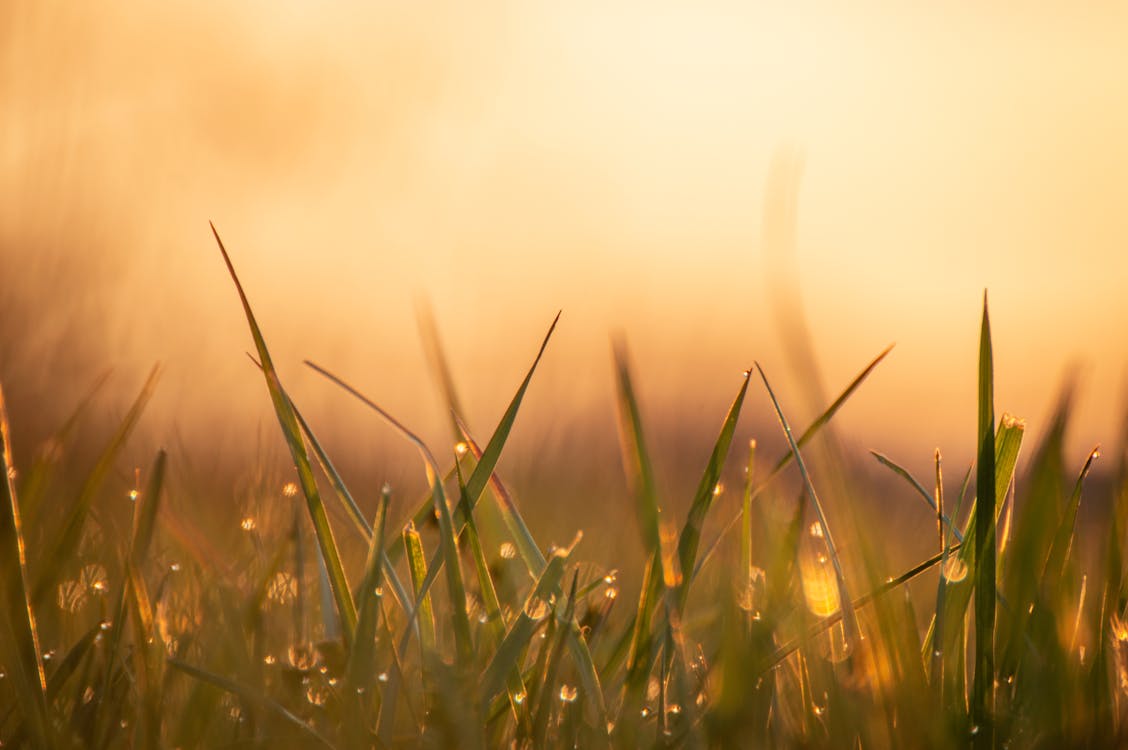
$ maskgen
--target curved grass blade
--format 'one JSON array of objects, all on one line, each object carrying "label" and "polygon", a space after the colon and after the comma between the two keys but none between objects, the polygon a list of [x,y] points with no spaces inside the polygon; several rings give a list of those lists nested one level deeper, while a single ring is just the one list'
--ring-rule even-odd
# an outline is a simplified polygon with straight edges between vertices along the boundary
[{"label": "curved grass blade", "polygon": [[[907,482],[924,498],[933,511],[938,511],[937,501],[932,496],[909,471],[896,463],[880,452],[872,450],[870,452],[878,462],[890,469]],[[955,527],[951,518],[941,513],[941,517],[952,533],[958,541],[963,542],[963,534]]]},{"label": "curved grass blade", "polygon": [[[890,353],[894,346],[892,343],[863,369],[839,395],[831,405],[811,423],[796,442],[801,449],[829,422],[884,358]],[[691,575],[695,577],[708,559],[710,559],[722,540],[739,522],[742,516],[741,512],[737,512],[723,528],[701,556]],[[789,450],[778,460],[766,477],[753,487],[749,502],[757,497],[762,490],[793,460],[793,453]]]},{"label": "curved grass blade", "polygon": [[636,499],[636,508],[644,549],[650,554],[656,554],[659,547],[659,519],[660,511],[652,463],[643,430],[640,411],[634,391],[625,345],[620,341],[613,346],[619,410],[620,442],[623,462]]},{"label": "curved grass blade", "polygon": [[973,741],[975,748],[993,748],[995,743],[994,717],[995,669],[994,649],[996,584],[996,459],[993,381],[993,358],[987,300],[985,291],[981,326],[978,377],[978,421],[977,498],[975,508],[976,532],[973,538],[976,553],[975,588],[975,645],[973,691],[971,711],[972,725],[978,728]]},{"label": "curved grass blade", "polygon": [[350,589],[333,534],[302,437],[301,429],[275,369],[264,339],[226,249],[215,228],[212,224],[212,231],[239,296],[255,344],[265,381],[281,428],[295,465],[323,560],[328,574],[331,588],[341,622],[347,647],[351,647],[357,617]]},{"label": "curved grass blade", "polygon": [[307,360],[306,364],[373,410],[379,415],[403,437],[414,445],[420,453],[425,466],[427,480],[432,493],[433,507],[438,517],[440,529],[440,546],[447,578],[448,592],[451,602],[458,660],[461,665],[469,665],[473,651],[468,617],[465,607],[465,587],[457,546],[457,540],[451,512],[441,483],[438,465],[431,451],[421,439],[381,407],[336,375],[312,362]]},{"label": "curved grass blade", "polygon": [[860,638],[860,632],[839,556],[821,504],[786,418],[761,366],[757,362],[756,366],[766,387],[779,421],[794,455],[802,477],[804,485],[815,509],[819,523],[822,529],[830,558],[833,566],[843,615],[842,620],[847,644],[853,650]]},{"label": "curved grass blade", "polygon": [[169,657],[167,663],[172,667],[196,679],[233,694],[247,701],[260,706],[274,713],[299,730],[306,737],[328,748],[335,748],[329,739],[311,727],[281,704],[251,688],[225,677],[189,664],[175,657]]},{"label": "curved grass blade", "polygon": [[4,394],[0,388],[0,581],[3,609],[0,618],[3,628],[0,639],[0,654],[13,673],[16,696],[32,739],[40,747],[54,747],[54,741],[46,697],[47,683],[41,661],[37,623],[29,592],[25,544],[14,480],[15,470],[13,463],[10,431]]},{"label": "curved grass blade", "polygon": [[[68,512],[60,531],[53,540],[46,545],[45,549],[56,550],[68,550],[75,549],[80,539],[84,523],[96,496],[129,436],[135,428],[146,405],[153,393],[159,376],[159,365],[152,368],[141,390],[99,458],[90,474],[84,482],[77,501]],[[58,565],[43,565],[32,589],[31,601],[33,605],[41,604],[57,582]]]}]

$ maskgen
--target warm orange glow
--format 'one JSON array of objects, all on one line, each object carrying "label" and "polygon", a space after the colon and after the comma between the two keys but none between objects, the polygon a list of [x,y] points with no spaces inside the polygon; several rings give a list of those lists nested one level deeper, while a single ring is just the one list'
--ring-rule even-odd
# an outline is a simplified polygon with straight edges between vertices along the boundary
[{"label": "warm orange glow", "polygon": [[[980,6],[788,4],[545,3],[415,9],[407,5],[116,1],[54,9],[29,0],[8,0],[0,11],[0,322],[1,380],[36,371],[57,347],[70,346],[61,370],[85,383],[106,366],[141,373],[157,358],[169,365],[157,405],[189,430],[193,420],[230,422],[232,405],[253,404],[248,423],[269,408],[244,357],[249,339],[206,227],[213,219],[231,248],[284,374],[313,413],[339,420],[352,409],[297,364],[306,356],[363,379],[409,422],[444,435],[415,337],[414,306],[420,294],[431,298],[471,415],[492,425],[555,309],[565,313],[528,408],[541,414],[608,413],[607,332],[623,328],[654,407],[719,413],[753,357],[787,378],[769,291],[791,270],[797,277],[825,393],[833,395],[890,340],[899,346],[840,418],[843,433],[924,463],[938,444],[955,466],[970,458],[974,428],[976,322],[982,289],[990,288],[1000,407],[1031,419],[1035,438],[1067,363],[1079,363],[1083,389],[1070,450],[1079,457],[1096,442],[1114,445],[1126,356],[1128,253],[1128,47],[1122,41],[1128,10],[1054,3],[1008,11]],[[781,143],[800,156],[794,261],[781,265],[765,255],[765,184]],[[795,380],[783,393],[801,423],[815,408]]]}]

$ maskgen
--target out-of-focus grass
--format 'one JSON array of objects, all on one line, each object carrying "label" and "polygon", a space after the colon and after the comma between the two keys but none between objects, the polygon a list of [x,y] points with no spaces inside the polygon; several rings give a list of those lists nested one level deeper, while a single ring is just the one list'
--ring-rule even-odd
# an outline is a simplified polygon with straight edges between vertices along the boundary
[{"label": "out-of-focus grass", "polygon": [[[877,456],[906,498],[936,519],[938,533],[904,541],[920,564],[891,570],[882,551],[899,530],[843,501],[866,490],[846,466],[805,455],[830,420],[889,351],[873,360],[797,439],[763,369],[758,383],[784,431],[788,450],[761,466],[754,450],[735,459],[748,467],[736,517],[726,525],[723,482],[738,424],[756,386],[751,371],[734,380],[734,396],[690,497],[679,503],[658,480],[638,385],[622,346],[615,354],[622,451],[638,527],[616,532],[640,537],[645,557],[637,568],[625,554],[617,572],[587,562],[581,530],[601,525],[599,508],[576,502],[572,543],[550,547],[537,540],[498,467],[552,328],[483,447],[465,422],[436,332],[429,335],[456,444],[435,450],[360,391],[315,365],[418,448],[428,491],[399,519],[390,488],[348,487],[280,380],[232,262],[224,252],[297,475],[247,507],[233,537],[216,536],[184,509],[204,505],[169,478],[178,456],[158,451],[151,467],[128,482],[112,471],[156,381],[151,377],[96,464],[79,482],[51,483],[49,471],[69,471],[67,457],[20,472],[11,459],[11,436],[0,400],[4,489],[0,511],[0,625],[0,739],[8,747],[446,747],[768,746],[893,747],[1113,745],[1124,742],[1128,649],[1124,556],[1128,467],[1121,452],[1115,479],[1092,501],[1085,485],[1096,451],[1072,474],[1061,447],[1071,401],[1063,396],[1047,436],[1024,465],[1019,460],[1025,424],[1007,414],[995,423],[990,331],[984,306],[979,372],[979,420],[977,469],[958,496],[945,495],[939,453],[928,485],[883,453]],[[374,519],[366,516],[357,498],[378,498]],[[1080,523],[1086,503],[1103,515],[1099,522]],[[639,594],[633,606],[618,605],[628,589]],[[52,488],[73,486],[77,495],[52,494]]]}]

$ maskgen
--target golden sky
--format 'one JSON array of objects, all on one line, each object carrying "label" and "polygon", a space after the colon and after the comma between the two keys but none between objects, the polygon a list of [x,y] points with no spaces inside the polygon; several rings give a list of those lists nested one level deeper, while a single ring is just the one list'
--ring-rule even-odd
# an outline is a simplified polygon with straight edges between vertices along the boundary
[{"label": "golden sky", "polygon": [[1025,416],[1034,435],[1068,366],[1078,366],[1082,393],[1070,448],[1078,464],[1092,443],[1115,444],[1125,382],[1128,262],[1128,6],[1121,4],[819,3],[491,3],[418,6],[407,3],[202,2],[57,4],[10,0],[0,5],[0,296],[38,303],[18,355],[28,362],[79,330],[95,367],[141,373],[156,359],[167,363],[162,402],[182,425],[266,398],[241,353],[251,346],[206,223],[216,221],[297,397],[339,413],[353,409],[298,365],[307,356],[339,371],[425,430],[442,428],[415,330],[416,301],[431,299],[473,416],[493,424],[557,308],[565,311],[532,409],[541,419],[605,408],[611,395],[609,336],[620,330],[631,344],[645,398],[654,411],[704,411],[717,423],[745,368],[757,359],[780,381],[785,406],[807,415],[803,389],[790,374],[771,301],[784,279],[767,252],[764,229],[770,167],[781,153],[795,155],[798,199],[795,267],[815,351],[828,391],[837,391],[890,341],[898,347],[842,416],[842,433],[862,447],[927,460],[936,445],[961,461],[971,456],[979,304],[989,288],[996,347],[997,409]]}]

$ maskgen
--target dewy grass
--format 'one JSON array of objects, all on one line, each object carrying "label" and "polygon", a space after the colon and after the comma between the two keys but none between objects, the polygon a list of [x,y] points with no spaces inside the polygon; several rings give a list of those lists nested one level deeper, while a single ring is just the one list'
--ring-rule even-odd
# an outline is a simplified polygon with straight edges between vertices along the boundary
[{"label": "dewy grass", "polygon": [[[1128,740],[1128,597],[1123,548],[1128,526],[1128,457],[1121,446],[1112,477],[1093,477],[1095,450],[1079,469],[1063,449],[1070,399],[1064,396],[1042,443],[1025,463],[1019,461],[1025,423],[1007,414],[996,421],[990,328],[982,311],[975,500],[965,504],[972,472],[959,493],[947,493],[937,451],[933,492],[882,452],[877,459],[893,471],[881,501],[919,503],[921,524],[936,530],[900,540],[917,565],[890,569],[879,552],[897,532],[859,508],[871,485],[822,465],[807,447],[848,401],[889,350],[875,358],[797,439],[763,370],[759,374],[789,447],[779,461],[759,465],[754,449],[728,463],[749,402],[747,373],[726,413],[693,493],[675,505],[649,445],[644,411],[622,346],[615,355],[622,447],[645,557],[633,562],[614,550],[616,573],[592,564],[578,528],[600,523],[598,511],[577,505],[574,543],[562,548],[542,547],[505,480],[500,459],[555,327],[554,321],[484,447],[468,428],[433,321],[423,323],[458,446],[449,460],[323,367],[318,369],[378,412],[420,449],[428,482],[426,500],[401,519],[389,492],[349,488],[281,382],[226,251],[222,247],[299,482],[251,507],[233,543],[185,482],[177,454],[158,451],[145,475],[118,464],[156,382],[153,374],[91,469],[54,482],[53,471],[72,472],[69,455],[18,471],[0,398],[3,483],[0,512],[0,676],[0,741],[6,747],[772,747],[1123,746]],[[747,465],[748,474],[733,522],[715,516],[734,511],[717,487],[726,472]],[[803,579],[821,550],[826,554],[820,581],[834,609],[812,610]],[[479,502],[488,491],[497,502],[492,524]],[[638,591],[636,606],[625,606],[623,591]],[[833,504],[834,536],[821,503]],[[930,625],[920,628],[916,612],[932,613]]]}]

